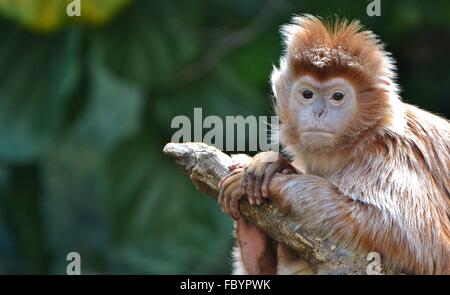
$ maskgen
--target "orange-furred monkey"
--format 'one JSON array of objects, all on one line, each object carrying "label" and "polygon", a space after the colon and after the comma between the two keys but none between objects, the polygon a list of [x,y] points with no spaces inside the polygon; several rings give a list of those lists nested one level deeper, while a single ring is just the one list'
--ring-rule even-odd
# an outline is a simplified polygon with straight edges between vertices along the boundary
[{"label": "orange-furred monkey", "polygon": [[260,153],[248,162],[241,165],[221,181],[219,201],[224,210],[236,220],[237,245],[234,252],[236,274],[312,273],[306,262],[275,243],[265,234],[239,216],[238,205],[241,198],[246,197],[255,207],[268,197],[297,219],[297,225],[315,230],[339,244],[363,253],[379,252],[382,262],[395,270],[413,274],[450,274],[450,124],[448,120],[401,101],[396,83],[394,62],[379,40],[371,31],[363,30],[358,22],[336,21],[329,23],[312,16],[300,16],[293,19],[292,23],[283,27],[285,50],[278,68],[274,68],[271,79],[275,100],[275,110],[281,121],[279,139],[286,151],[294,160],[291,162],[273,152]]}]

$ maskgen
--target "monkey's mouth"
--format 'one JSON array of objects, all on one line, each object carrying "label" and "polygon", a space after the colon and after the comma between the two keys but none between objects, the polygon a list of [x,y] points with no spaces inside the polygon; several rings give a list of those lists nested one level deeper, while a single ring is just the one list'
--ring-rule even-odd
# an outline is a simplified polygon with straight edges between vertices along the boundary
[{"label": "monkey's mouth", "polygon": [[334,132],[332,132],[328,130],[316,128],[309,128],[301,131],[301,134],[304,135],[334,135]]}]

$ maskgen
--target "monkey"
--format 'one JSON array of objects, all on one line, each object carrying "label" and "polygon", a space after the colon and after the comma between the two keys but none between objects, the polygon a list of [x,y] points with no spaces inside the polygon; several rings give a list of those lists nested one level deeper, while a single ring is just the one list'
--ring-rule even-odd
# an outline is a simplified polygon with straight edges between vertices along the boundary
[{"label": "monkey", "polygon": [[402,101],[397,81],[395,61],[378,36],[363,27],[358,20],[350,21],[343,19],[326,20],[310,15],[301,15],[293,17],[292,22],[282,27],[284,48],[278,67],[274,66],[270,79],[274,98],[274,110],[280,121],[278,139],[286,156],[269,151],[260,153],[245,163],[235,165],[230,173],[219,182],[219,202],[223,210],[235,220],[237,241],[233,252],[234,274],[297,274],[314,273],[305,260],[292,254],[283,245],[279,245],[263,232],[239,215],[239,202],[246,197],[251,205],[257,206],[269,198],[283,210],[296,218],[296,226],[312,229],[325,237],[358,253],[378,252],[381,256],[382,263],[396,271],[412,274],[450,274],[450,120]]}]

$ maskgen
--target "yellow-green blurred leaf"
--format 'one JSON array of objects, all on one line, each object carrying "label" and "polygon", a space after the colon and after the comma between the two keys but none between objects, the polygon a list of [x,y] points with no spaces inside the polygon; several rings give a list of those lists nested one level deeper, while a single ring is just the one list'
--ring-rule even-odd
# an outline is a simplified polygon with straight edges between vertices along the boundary
[{"label": "yellow-green blurred leaf", "polygon": [[[98,25],[106,22],[112,18],[119,10],[133,0],[0,0],[0,13],[34,30],[41,31],[52,31],[57,29],[68,23],[81,22]],[[80,16],[73,16],[71,17],[67,15],[67,8],[69,4],[79,1],[80,7]]]}]

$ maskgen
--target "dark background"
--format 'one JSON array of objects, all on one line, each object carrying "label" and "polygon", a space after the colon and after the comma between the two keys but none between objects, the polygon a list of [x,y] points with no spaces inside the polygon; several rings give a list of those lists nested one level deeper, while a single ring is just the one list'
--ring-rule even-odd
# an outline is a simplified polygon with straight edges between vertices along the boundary
[{"label": "dark background", "polygon": [[381,37],[398,62],[403,100],[448,117],[450,113],[450,1],[382,0],[381,17],[367,17],[365,0],[333,1],[314,0],[304,1],[215,0],[207,1],[81,0],[81,17],[68,18],[65,13],[67,1],[43,0],[15,1],[0,0],[0,197],[0,273],[25,274],[65,273],[67,252],[80,252],[82,273],[123,274],[210,274],[230,272],[229,255],[232,243],[232,224],[213,201],[201,196],[189,181],[161,151],[175,130],[170,128],[171,119],[177,115],[193,116],[193,107],[203,107],[203,115],[272,115],[268,78],[273,64],[277,63],[281,51],[279,26],[287,22],[293,14],[306,13],[322,16],[337,15],[351,19],[356,18]]}]

